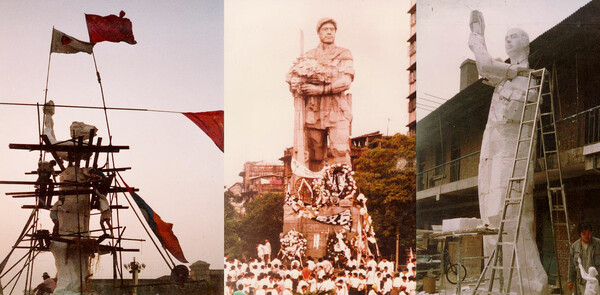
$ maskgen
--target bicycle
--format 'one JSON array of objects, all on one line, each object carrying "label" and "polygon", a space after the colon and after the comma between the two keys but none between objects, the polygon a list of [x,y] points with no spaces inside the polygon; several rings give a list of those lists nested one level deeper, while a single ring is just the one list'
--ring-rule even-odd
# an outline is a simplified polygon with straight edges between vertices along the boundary
[{"label": "bicycle", "polygon": [[461,282],[465,280],[467,273],[466,267],[460,263],[460,277],[458,277],[458,273],[459,265],[458,263],[451,263],[450,255],[447,249],[444,249],[444,271],[447,281],[452,284],[456,284],[460,281]]}]

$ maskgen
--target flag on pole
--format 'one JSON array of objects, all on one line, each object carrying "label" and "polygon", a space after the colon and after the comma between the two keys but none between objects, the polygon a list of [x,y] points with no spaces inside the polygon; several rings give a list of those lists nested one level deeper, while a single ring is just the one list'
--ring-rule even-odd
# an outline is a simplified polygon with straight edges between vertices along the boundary
[{"label": "flag on pole", "polygon": [[120,12],[119,16],[114,15],[102,16],[90,14],[85,14],[88,31],[91,43],[96,43],[104,41],[115,42],[120,42],[122,41],[131,44],[136,44],[132,30],[132,23],[128,18],[124,18],[125,14],[124,10]]},{"label": "flag on pole", "polygon": [[163,221],[158,214],[154,212],[150,206],[138,195],[123,181],[123,182],[131,196],[138,206],[147,223],[159,240],[164,248],[168,250],[175,258],[184,263],[188,263],[184,255],[180,245],[178,239],[173,232],[173,223],[168,223]]},{"label": "flag on pole", "polygon": [[224,111],[220,110],[220,111],[201,112],[191,113],[182,113],[191,120],[209,136],[221,151],[224,151]]},{"label": "flag on pole", "polygon": [[93,44],[81,41],[53,28],[51,46],[50,53],[62,53],[71,54],[81,52],[91,54],[93,49]]}]

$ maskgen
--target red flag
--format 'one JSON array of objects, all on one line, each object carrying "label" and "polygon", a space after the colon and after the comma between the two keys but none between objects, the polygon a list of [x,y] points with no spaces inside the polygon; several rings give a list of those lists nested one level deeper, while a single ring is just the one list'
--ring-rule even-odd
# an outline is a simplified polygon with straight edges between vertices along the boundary
[{"label": "red flag", "polygon": [[96,43],[104,41],[115,42],[119,42],[123,41],[130,44],[136,44],[132,30],[132,23],[128,18],[124,18],[125,12],[121,10],[119,16],[113,15],[103,16],[105,17],[89,14],[85,14],[88,31],[91,43]]},{"label": "red flag", "polygon": [[191,120],[207,134],[219,148],[224,152],[224,111],[219,111],[202,112],[190,113],[182,113]]}]

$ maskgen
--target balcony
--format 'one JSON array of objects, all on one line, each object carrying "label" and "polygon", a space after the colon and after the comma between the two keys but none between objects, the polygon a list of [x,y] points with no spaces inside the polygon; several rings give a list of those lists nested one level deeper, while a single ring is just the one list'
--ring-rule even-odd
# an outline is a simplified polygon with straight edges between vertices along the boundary
[{"label": "balcony", "polygon": [[479,157],[480,151],[475,152],[456,159],[431,168],[420,172],[417,175],[417,191],[421,191],[451,183],[476,177],[478,172]]}]

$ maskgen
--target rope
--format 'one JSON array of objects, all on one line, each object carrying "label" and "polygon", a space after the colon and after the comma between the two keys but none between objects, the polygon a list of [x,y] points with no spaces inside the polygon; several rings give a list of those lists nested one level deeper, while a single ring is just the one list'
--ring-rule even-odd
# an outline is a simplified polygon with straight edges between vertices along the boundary
[{"label": "rope", "polygon": [[[171,271],[175,265],[171,259],[173,266],[171,266],[158,246],[153,237],[150,233],[146,226],[141,219],[138,213],[135,209],[130,200],[125,193],[123,193],[132,210],[133,211],[140,222],[140,223],[148,235],[150,239],[153,243],[161,256],[170,269]],[[124,184],[128,187],[126,183],[118,171],[116,173]],[[118,182],[117,180],[116,183],[120,187],[121,187]]]}]

